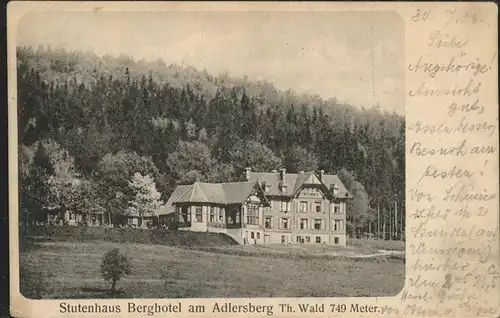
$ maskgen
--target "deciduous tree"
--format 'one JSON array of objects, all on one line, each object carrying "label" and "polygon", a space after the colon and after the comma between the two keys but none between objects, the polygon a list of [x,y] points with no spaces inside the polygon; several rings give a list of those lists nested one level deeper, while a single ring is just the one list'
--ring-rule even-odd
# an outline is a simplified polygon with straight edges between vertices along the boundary
[{"label": "deciduous tree", "polygon": [[157,216],[160,208],[164,205],[163,201],[160,199],[161,195],[157,190],[155,184],[154,179],[148,175],[143,175],[138,172],[133,175],[132,179],[129,183],[129,186],[134,194],[133,200],[128,201],[129,205],[125,212],[131,216],[138,216],[140,220],[139,224],[142,225],[142,217]]},{"label": "deciduous tree", "polygon": [[366,225],[368,221],[373,219],[373,216],[370,215],[371,209],[370,211],[369,199],[364,187],[360,182],[356,180],[355,176],[350,172],[343,168],[339,173],[339,177],[342,181],[352,196],[352,199],[348,200],[347,205],[347,218],[348,222],[350,222],[352,230],[352,234],[355,238],[357,235],[358,228],[362,228]]},{"label": "deciduous tree", "polygon": [[253,171],[259,171],[268,172],[274,169],[279,169],[282,165],[282,159],[274,154],[273,151],[266,146],[256,141],[244,141],[234,146],[230,154],[231,161],[236,169],[240,171],[249,166]]},{"label": "deciduous tree", "polygon": [[105,280],[110,282],[111,286],[111,290],[114,294],[116,290],[116,283],[122,278],[126,275],[130,274],[132,268],[130,260],[126,256],[121,253],[118,248],[114,248],[106,253],[102,261],[101,266],[101,273],[104,279]]}]

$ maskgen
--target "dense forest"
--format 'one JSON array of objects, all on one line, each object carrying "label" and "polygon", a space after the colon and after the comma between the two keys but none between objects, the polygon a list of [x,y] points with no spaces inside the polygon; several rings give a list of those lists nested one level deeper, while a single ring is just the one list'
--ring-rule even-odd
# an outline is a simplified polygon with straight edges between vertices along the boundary
[{"label": "dense forest", "polygon": [[394,222],[399,229],[401,220],[391,222],[395,207],[404,207],[404,118],[397,114],[384,112],[376,107],[365,108],[309,95],[298,95],[291,91],[279,91],[271,83],[230,77],[225,74],[214,76],[202,70],[176,65],[167,65],[162,61],[136,61],[128,57],[98,56],[92,53],[40,47],[35,49],[31,47],[18,47],[17,54],[20,201],[23,220],[39,218],[42,210],[53,207],[83,211],[98,209],[105,211],[111,221],[115,215],[128,210],[141,185],[154,193],[157,189],[164,203],[176,185],[200,181],[217,182],[239,180],[243,168],[249,166],[255,171],[269,171],[283,167],[289,172],[324,169],[326,173],[339,174],[355,197],[350,208],[348,218],[353,230],[373,230],[384,221],[388,231]]}]

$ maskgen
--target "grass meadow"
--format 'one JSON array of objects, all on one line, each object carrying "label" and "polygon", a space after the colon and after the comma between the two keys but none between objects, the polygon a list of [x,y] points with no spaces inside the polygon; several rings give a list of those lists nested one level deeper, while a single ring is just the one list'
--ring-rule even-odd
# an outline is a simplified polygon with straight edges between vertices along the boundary
[{"label": "grass meadow", "polygon": [[[352,258],[353,253],[368,254],[375,252],[380,246],[374,247],[358,239],[356,247],[337,248],[329,246],[256,246],[224,245],[172,246],[157,244],[143,244],[94,240],[90,241],[66,240],[38,240],[25,247],[20,255],[21,271],[21,291],[27,298],[59,299],[108,298],[192,298],[289,297],[393,296],[403,288],[405,272],[404,256],[387,255],[367,258]],[[101,276],[100,265],[105,252],[116,247],[132,261],[132,273],[117,283],[118,293],[110,294],[109,285]]]},{"label": "grass meadow", "polygon": [[[21,255],[22,268],[36,267],[39,272],[34,274],[41,282],[40,298],[103,298],[114,297],[137,298],[185,298],[208,297],[330,297],[353,296],[388,296],[396,294],[402,289],[404,281],[404,262],[401,258],[384,257],[365,259],[334,257],[289,257],[266,255],[231,255],[231,249],[218,254],[217,250],[204,251],[167,246],[101,242],[87,243],[69,242],[41,243]],[[109,285],[101,278],[100,263],[105,252],[115,246],[132,259],[133,270],[131,274],[118,283],[119,294],[113,296],[108,293]]]}]

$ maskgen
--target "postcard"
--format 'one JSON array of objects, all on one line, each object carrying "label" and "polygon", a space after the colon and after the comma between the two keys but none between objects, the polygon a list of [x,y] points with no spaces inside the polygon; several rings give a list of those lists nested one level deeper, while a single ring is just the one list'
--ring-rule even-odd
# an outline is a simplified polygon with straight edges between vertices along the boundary
[{"label": "postcard", "polygon": [[343,2],[141,2],[12,1],[8,6],[10,267],[11,315],[15,317],[203,317],[207,316],[248,317],[496,317],[500,316],[498,73],[498,8],[494,3],[430,2],[413,3]]}]

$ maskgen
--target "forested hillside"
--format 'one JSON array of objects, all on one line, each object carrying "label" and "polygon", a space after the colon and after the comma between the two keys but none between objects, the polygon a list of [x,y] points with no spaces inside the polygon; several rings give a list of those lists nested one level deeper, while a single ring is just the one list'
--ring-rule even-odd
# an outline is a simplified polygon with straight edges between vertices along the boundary
[{"label": "forested hillside", "polygon": [[244,167],[249,166],[255,171],[268,171],[285,167],[289,172],[324,169],[326,173],[338,173],[358,198],[352,205],[349,219],[362,229],[375,214],[378,206],[382,214],[387,214],[397,201],[401,207],[404,197],[404,118],[372,108],[367,109],[339,103],[335,99],[323,100],[317,96],[295,95],[291,91],[280,92],[269,83],[213,75],[191,68],[157,62],[136,61],[127,57],[102,57],[89,53],[26,47],[19,47],[17,64],[21,194],[21,205],[24,216],[35,216],[40,209],[55,206],[71,209],[103,209],[111,220],[116,213],[123,213],[134,195],[129,183],[136,172],[150,176],[155,183],[144,186],[158,189],[164,202],[176,185],[189,183],[195,180],[218,182],[238,179]]}]

